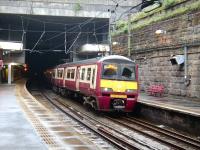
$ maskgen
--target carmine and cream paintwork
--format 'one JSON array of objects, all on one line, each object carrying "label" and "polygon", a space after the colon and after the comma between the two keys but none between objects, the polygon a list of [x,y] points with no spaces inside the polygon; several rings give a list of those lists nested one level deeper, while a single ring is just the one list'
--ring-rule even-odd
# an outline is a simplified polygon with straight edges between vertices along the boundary
[{"label": "carmine and cream paintwork", "polygon": [[64,68],[57,68],[55,73],[54,84],[59,87],[64,87],[63,80],[63,76],[65,75],[62,75],[62,77],[58,77],[58,71],[61,70],[59,71],[64,71]]},{"label": "carmine and cream paintwork", "polygon": [[[127,60],[131,62],[134,62],[129,59],[125,57],[121,56],[114,55],[112,56],[108,56],[100,59],[93,63],[85,63],[69,64],[63,64],[58,66],[56,72],[55,71],[56,77],[53,83],[54,85],[60,88],[64,88],[75,92],[78,92],[88,97],[92,97],[96,99],[97,105],[99,110],[104,111],[111,111],[111,107],[110,109],[112,99],[117,98],[126,100],[125,101],[125,112],[129,112],[133,111],[134,108],[137,101],[138,93],[138,68],[136,64],[136,81],[121,81],[113,80],[101,79],[102,69],[102,65],[103,61],[111,59],[118,59]],[[66,77],[66,73],[67,69],[75,69],[75,78],[73,79],[67,79]],[[64,74],[62,78],[57,78],[57,70],[60,69],[64,70]],[[101,90],[102,87],[107,88],[111,88],[114,90],[111,92],[104,92],[104,94]],[[90,80],[87,80],[87,68],[91,68],[91,76]],[[85,75],[84,80],[81,80],[82,67],[83,69],[84,67],[86,71]],[[132,93],[126,93],[127,88],[128,89],[132,89],[135,91]],[[94,75],[95,79],[93,84],[92,81],[93,69],[95,70]]]},{"label": "carmine and cream paintwork", "polygon": [[[77,76],[76,68],[78,67],[65,67],[64,76],[63,83],[63,87],[66,88],[70,87],[70,90],[76,91],[76,74]],[[74,78],[72,79],[67,78],[67,71],[71,69],[75,69]]]}]

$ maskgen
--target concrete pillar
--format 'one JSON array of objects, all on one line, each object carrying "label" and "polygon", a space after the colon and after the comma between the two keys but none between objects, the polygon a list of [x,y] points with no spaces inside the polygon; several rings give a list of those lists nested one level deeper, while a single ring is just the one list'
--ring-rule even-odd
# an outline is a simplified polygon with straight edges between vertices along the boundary
[{"label": "concrete pillar", "polygon": [[12,73],[12,65],[10,63],[8,66],[8,84],[11,84],[12,75],[11,71]]},{"label": "concrete pillar", "polygon": [[14,82],[14,66],[15,65],[11,66],[11,82]]}]

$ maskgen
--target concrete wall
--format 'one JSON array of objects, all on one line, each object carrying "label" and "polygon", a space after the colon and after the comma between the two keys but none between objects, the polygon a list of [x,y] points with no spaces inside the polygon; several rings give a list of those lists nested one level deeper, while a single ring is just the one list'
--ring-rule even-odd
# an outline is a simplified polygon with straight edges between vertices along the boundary
[{"label": "concrete wall", "polygon": [[24,51],[20,52],[13,52],[9,51],[6,55],[3,56],[4,64],[14,63],[25,64],[25,52]]},{"label": "concrete wall", "polygon": [[[139,65],[139,71],[141,90],[145,90],[149,85],[158,84],[163,84],[165,87],[165,93],[171,94],[173,95],[184,96],[200,98],[200,12],[190,12],[190,13],[183,15],[150,25],[146,27],[136,31],[132,31],[132,57],[134,57]],[[172,66],[170,61],[169,61],[172,55],[184,54],[184,45],[188,46],[188,72],[191,77],[191,83],[188,87],[184,85],[184,67],[176,65]],[[113,47],[115,53],[120,54],[127,55],[127,34],[123,34],[113,38],[113,41],[119,42],[119,45]],[[159,29],[166,30],[166,34],[156,35],[155,31]]]},{"label": "concrete wall", "polygon": [[[88,1],[80,0],[29,0],[1,0],[0,3],[0,13],[4,13],[23,14],[37,15],[62,16],[69,16],[88,17],[105,18],[109,18],[110,16],[110,12],[108,12],[108,9],[112,9],[117,4],[109,0],[100,0],[102,1],[96,0],[86,0]],[[119,10],[124,11],[121,7],[128,8],[140,2],[142,0],[135,0],[137,1],[130,0],[132,1],[120,3],[121,8],[120,6]]]}]

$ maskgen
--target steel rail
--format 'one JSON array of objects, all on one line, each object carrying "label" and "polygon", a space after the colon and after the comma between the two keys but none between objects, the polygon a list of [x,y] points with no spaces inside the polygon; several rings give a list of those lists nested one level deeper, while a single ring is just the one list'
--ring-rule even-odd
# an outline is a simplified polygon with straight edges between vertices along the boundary
[{"label": "steel rail", "polygon": [[131,124],[128,122],[120,120],[117,120],[110,117],[105,117],[107,118],[114,122],[119,124],[120,125],[124,126],[132,130],[136,131],[141,134],[145,135],[162,143],[167,145],[168,146],[169,146],[176,149],[183,150],[187,150],[187,148],[182,147],[176,144],[165,140],[159,137],[157,137],[153,135],[152,134],[141,130],[133,126],[133,124]]},{"label": "steel rail", "polygon": [[54,102],[52,99],[42,92],[40,93],[54,106],[59,110],[65,114],[69,116],[78,122],[86,127],[100,136],[111,143],[113,145],[119,149],[122,150],[127,150],[132,149],[137,150],[141,149],[135,145],[131,144],[130,142],[126,141],[123,139],[124,140],[122,143],[122,139],[119,136],[115,135],[101,126],[93,126],[87,122],[83,116],[74,109],[69,107],[68,108],[64,105],[58,101],[54,98]]},{"label": "steel rail", "polygon": [[158,127],[150,123],[137,119],[135,118],[131,117],[129,118],[123,118],[123,119],[128,121],[134,124],[136,124],[144,127],[154,131],[170,137],[172,138],[188,144],[198,149],[200,149],[200,141],[196,139],[190,137],[174,131],[172,131],[168,129]]},{"label": "steel rail", "polygon": [[119,131],[120,130],[115,129],[112,127],[100,121],[99,121],[93,117],[92,117],[86,113],[82,112],[81,112],[78,110],[74,108],[72,109],[72,108],[72,107],[67,104],[62,102],[59,100],[58,101],[58,102],[70,109],[71,109],[73,110],[70,111],[74,111],[75,114],[78,114],[79,117],[81,113],[83,115],[85,116],[83,118],[82,116],[79,118],[86,119],[86,117],[88,117],[87,121],[88,119],[91,123],[91,120],[93,120],[98,123],[98,125],[100,124],[105,127],[110,129],[111,130],[112,130],[117,133],[120,134],[133,141],[139,143],[139,144],[144,146],[150,149],[157,149],[152,147],[153,146],[150,146],[143,142],[137,140],[132,137],[129,136]]}]

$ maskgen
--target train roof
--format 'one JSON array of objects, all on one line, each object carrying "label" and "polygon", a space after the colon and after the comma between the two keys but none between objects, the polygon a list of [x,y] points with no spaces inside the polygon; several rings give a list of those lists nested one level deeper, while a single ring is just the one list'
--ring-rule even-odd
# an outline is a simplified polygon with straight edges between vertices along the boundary
[{"label": "train roof", "polygon": [[66,63],[58,65],[57,67],[63,67],[67,65],[71,65],[69,66],[73,65],[86,64],[93,64],[99,62],[103,62],[103,61],[115,59],[116,61],[116,59],[119,60],[123,60],[128,61],[133,63],[135,62],[130,59],[126,57],[118,55],[109,55],[111,56],[99,57],[91,59],[82,60],[73,62]]}]

